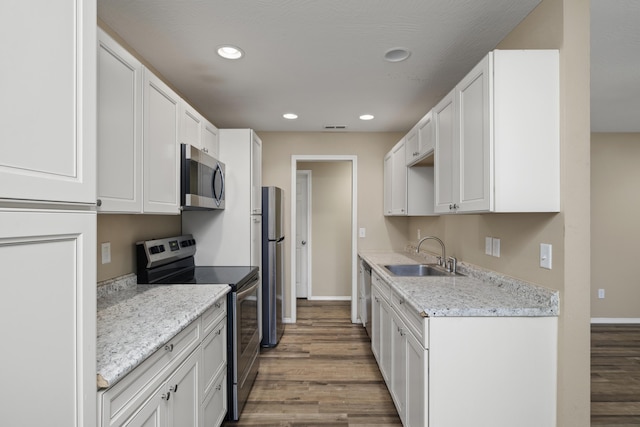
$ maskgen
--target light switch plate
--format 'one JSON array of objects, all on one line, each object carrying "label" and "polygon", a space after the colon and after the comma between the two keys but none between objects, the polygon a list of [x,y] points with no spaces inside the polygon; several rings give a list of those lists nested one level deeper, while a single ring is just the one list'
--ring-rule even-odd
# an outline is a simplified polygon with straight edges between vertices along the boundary
[{"label": "light switch plate", "polygon": [[366,237],[366,229],[364,228],[359,228],[359,237],[362,238]]},{"label": "light switch plate", "polygon": [[101,250],[102,264],[107,264],[111,262],[111,251],[110,242],[106,242],[101,244]]},{"label": "light switch plate", "polygon": [[540,246],[540,267],[547,269],[552,269],[552,244],[545,244],[541,243]]},{"label": "light switch plate", "polygon": [[493,239],[490,237],[485,237],[485,254],[490,256],[492,255],[492,251],[493,243],[492,244]]},{"label": "light switch plate", "polygon": [[492,241],[492,255],[495,257],[500,257],[500,239],[498,238],[493,238]]}]

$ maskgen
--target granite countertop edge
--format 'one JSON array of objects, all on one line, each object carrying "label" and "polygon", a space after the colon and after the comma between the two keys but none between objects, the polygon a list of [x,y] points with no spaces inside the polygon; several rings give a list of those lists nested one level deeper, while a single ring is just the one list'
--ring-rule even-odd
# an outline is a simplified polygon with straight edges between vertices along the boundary
[{"label": "granite countertop edge", "polygon": [[408,245],[405,252],[391,251],[359,251],[359,256],[365,260],[377,274],[415,310],[423,317],[557,317],[559,313],[559,292],[463,262],[458,262],[458,271],[465,276],[453,276],[403,277],[391,275],[383,266],[390,264],[435,263],[437,258],[426,253],[415,254],[415,248]]},{"label": "granite countertop edge", "polygon": [[96,342],[97,368],[97,386],[99,390],[111,387],[200,316],[228,293],[231,288],[226,284],[198,285],[136,285],[130,276],[124,276],[118,280],[109,283],[98,292],[97,309],[97,338]]}]

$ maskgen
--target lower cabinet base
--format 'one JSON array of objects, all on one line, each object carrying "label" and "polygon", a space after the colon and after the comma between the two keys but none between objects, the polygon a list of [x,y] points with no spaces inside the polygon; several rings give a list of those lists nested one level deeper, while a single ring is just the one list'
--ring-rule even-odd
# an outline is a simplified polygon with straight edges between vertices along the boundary
[{"label": "lower cabinet base", "polygon": [[216,427],[221,425],[227,413],[227,398],[226,371],[223,371],[216,379],[213,386],[205,398],[201,406],[201,411],[202,427]]}]

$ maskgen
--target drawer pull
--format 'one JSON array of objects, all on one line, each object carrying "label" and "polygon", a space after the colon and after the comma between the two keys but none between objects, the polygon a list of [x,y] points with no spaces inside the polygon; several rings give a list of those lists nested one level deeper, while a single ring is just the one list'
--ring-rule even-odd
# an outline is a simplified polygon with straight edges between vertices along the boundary
[{"label": "drawer pull", "polygon": [[168,344],[166,345],[165,345],[164,349],[167,351],[172,352],[174,348],[174,344]]},{"label": "drawer pull", "polygon": [[178,389],[178,384],[177,384],[174,386],[170,387],[170,389],[168,389],[172,392],[177,393]]},{"label": "drawer pull", "polygon": [[172,392],[168,392],[163,394],[162,394],[161,398],[164,400],[169,401],[171,393]]},{"label": "drawer pull", "polygon": [[217,302],[213,305],[217,308],[220,308],[221,307],[221,303],[220,302]]},{"label": "drawer pull", "polygon": [[218,384],[216,388],[217,391],[220,391],[222,387],[222,384]]},{"label": "drawer pull", "polygon": [[216,335],[221,335],[222,329],[219,329],[216,333]]}]

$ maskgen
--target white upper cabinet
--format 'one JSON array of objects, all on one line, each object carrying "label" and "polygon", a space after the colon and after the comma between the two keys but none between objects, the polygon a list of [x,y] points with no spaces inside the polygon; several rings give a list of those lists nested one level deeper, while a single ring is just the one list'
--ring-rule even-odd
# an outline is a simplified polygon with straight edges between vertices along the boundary
[{"label": "white upper cabinet", "polygon": [[407,151],[410,135],[418,135],[418,126],[414,133],[410,132],[407,136],[398,142],[384,158],[384,216],[427,216],[434,215],[433,205],[434,199],[433,191],[434,187],[433,167],[420,165],[410,167],[406,166]]},{"label": "white upper cabinet", "polygon": [[143,208],[146,213],[180,214],[179,173],[180,154],[178,140],[178,123],[180,98],[163,82],[146,69],[144,75],[144,112],[143,116],[144,126],[143,140],[144,150],[144,197]]},{"label": "white upper cabinet", "polygon": [[2,48],[3,66],[0,86],[4,103],[0,110],[0,199],[31,200],[92,204],[96,202],[95,146],[96,76],[96,8],[95,1],[65,0],[53,2],[46,0],[0,2],[0,37],[3,41]]},{"label": "white upper cabinet", "polygon": [[406,142],[404,138],[392,148],[392,170],[391,193],[391,205],[392,215],[406,215],[407,207],[407,179],[406,156]]},{"label": "white upper cabinet", "polygon": [[202,150],[207,153],[211,156],[215,158],[219,158],[219,133],[218,128],[208,121],[204,120],[202,128]]},{"label": "white upper cabinet", "polygon": [[427,161],[424,160],[433,154],[434,148],[433,134],[432,117],[432,113],[431,111],[422,118],[406,136],[407,145],[406,152],[406,156],[407,166],[412,166],[418,164],[433,165],[433,160]]},{"label": "white upper cabinet", "polygon": [[435,162],[436,176],[436,211],[442,213],[465,212],[556,212],[560,210],[559,133],[559,67],[558,52],[554,50],[497,50],[490,53],[455,87],[454,91],[439,103],[433,110],[435,126],[436,148]]},{"label": "white upper cabinet", "polygon": [[97,98],[97,195],[99,212],[142,212],[142,115],[143,65],[103,31],[98,29],[97,59],[98,63]]},{"label": "white upper cabinet", "polygon": [[202,131],[204,119],[196,110],[183,100],[180,101],[180,118],[179,139],[180,143],[188,144],[198,148],[198,149],[202,149]]}]

